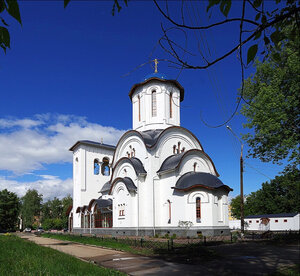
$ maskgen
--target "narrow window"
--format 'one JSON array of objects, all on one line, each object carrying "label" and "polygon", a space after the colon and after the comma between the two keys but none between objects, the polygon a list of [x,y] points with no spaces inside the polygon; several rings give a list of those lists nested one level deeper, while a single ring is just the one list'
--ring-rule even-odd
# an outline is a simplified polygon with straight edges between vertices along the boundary
[{"label": "narrow window", "polygon": [[252,220],[249,220],[249,223],[252,223]]},{"label": "narrow window", "polygon": [[133,157],[135,157],[135,149],[133,147]]},{"label": "narrow window", "polygon": [[178,146],[177,151],[178,155],[180,152],[180,146],[181,142],[178,142]]},{"label": "narrow window", "polygon": [[278,220],[275,220],[275,223],[278,223]]},{"label": "narrow window", "polygon": [[196,171],[197,163],[195,162],[193,166],[194,170],[195,173]]},{"label": "narrow window", "polygon": [[127,150],[127,154],[126,152],[128,158],[130,158],[130,154]]},{"label": "narrow window", "polygon": [[185,152],[185,147],[183,147],[181,151],[182,153]]},{"label": "narrow window", "polygon": [[172,97],[173,93],[171,92],[169,96],[169,104],[170,114],[170,118],[172,118]]},{"label": "narrow window", "polygon": [[141,117],[140,108],[140,95],[138,95],[138,115],[139,121],[141,121]]},{"label": "narrow window", "polygon": [[176,154],[176,145],[174,145],[173,148],[173,154]]},{"label": "narrow window", "polygon": [[287,219],[284,219],[284,222],[287,222]]},{"label": "narrow window", "polygon": [[197,197],[196,200],[196,220],[197,222],[201,222],[201,201],[200,197]]},{"label": "narrow window", "polygon": [[256,223],[259,223],[259,220],[256,220]]},{"label": "narrow window", "polygon": [[169,210],[169,215],[168,224],[172,223],[171,222],[171,204],[170,200],[167,200],[168,204],[168,210],[169,208],[168,212]]},{"label": "narrow window", "polygon": [[108,176],[110,175],[109,160],[108,158],[104,157],[102,161],[101,171],[102,175]]},{"label": "narrow window", "polygon": [[153,90],[152,93],[152,117],[156,117],[157,115],[157,107],[156,94],[156,90]]},{"label": "narrow window", "polygon": [[99,160],[98,159],[94,159],[94,175],[99,175],[99,171],[100,167]]}]

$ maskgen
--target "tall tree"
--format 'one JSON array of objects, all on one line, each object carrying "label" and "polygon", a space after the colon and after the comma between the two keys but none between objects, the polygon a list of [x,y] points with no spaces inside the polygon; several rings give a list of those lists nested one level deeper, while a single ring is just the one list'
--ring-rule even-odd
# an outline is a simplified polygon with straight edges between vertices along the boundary
[{"label": "tall tree", "polygon": [[3,189],[5,190],[0,191],[0,228],[7,231],[12,231],[16,229],[18,218],[20,203],[18,196],[15,193],[11,192],[10,193],[7,189]]},{"label": "tall tree", "polygon": [[300,52],[299,54],[300,45],[299,32],[292,33],[293,29],[289,27],[285,29],[285,35],[290,38],[282,42],[281,47],[273,50],[267,60],[262,63],[257,61],[255,65],[256,69],[256,73],[245,81],[244,92],[244,97],[249,103],[242,106],[241,113],[247,118],[247,122],[243,127],[255,130],[243,136],[244,140],[249,144],[250,148],[249,154],[254,157],[266,162],[272,161],[274,164],[286,158],[293,165],[299,164],[300,118],[300,98],[299,94],[300,88]]},{"label": "tall tree", "polygon": [[33,189],[29,189],[26,193],[22,198],[21,200],[22,204],[21,210],[21,214],[23,221],[25,227],[30,227],[34,224],[34,219],[36,216],[40,216],[42,199],[42,194],[38,194],[37,190]]},{"label": "tall tree", "polygon": [[[262,183],[262,188],[252,193],[248,196],[246,196],[244,211],[245,211],[245,216],[250,215],[282,213],[287,213],[300,212],[300,171],[295,167],[287,169],[282,175],[276,177],[269,182]],[[235,197],[237,198],[232,199],[231,205],[232,209],[232,213],[235,218],[240,218],[240,196]]]}]

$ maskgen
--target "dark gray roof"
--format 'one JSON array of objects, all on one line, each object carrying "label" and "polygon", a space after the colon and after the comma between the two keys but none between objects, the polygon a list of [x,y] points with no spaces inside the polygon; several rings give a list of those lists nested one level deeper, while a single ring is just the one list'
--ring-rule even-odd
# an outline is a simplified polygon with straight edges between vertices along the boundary
[{"label": "dark gray roof", "polygon": [[96,205],[97,205],[97,209],[108,207],[112,205],[112,200],[110,199],[95,199]]},{"label": "dark gray roof", "polygon": [[183,157],[184,153],[182,153],[178,154],[172,155],[166,158],[162,164],[160,168],[157,172],[158,173],[165,171],[171,170],[176,168],[180,162],[181,158]]},{"label": "dark gray roof", "polygon": [[254,215],[250,215],[245,217],[245,219],[256,218],[272,218],[289,217],[293,217],[297,215],[299,213],[282,213],[278,214],[268,214]]},{"label": "dark gray roof", "polygon": [[116,147],[112,145],[105,144],[92,141],[88,140],[80,140],[78,141],[68,150],[73,151],[79,144],[83,144],[97,147],[102,148],[103,148],[111,150],[115,150]]},{"label": "dark gray roof", "polygon": [[[125,185],[129,192],[136,191],[137,191],[137,188],[131,178],[127,177],[122,178],[120,177],[114,180],[112,184],[114,185],[118,182],[120,181],[124,182]],[[112,185],[111,188],[112,190]]]},{"label": "dark gray roof", "polygon": [[230,187],[222,183],[222,181],[217,177],[209,173],[201,172],[188,172],[180,177],[176,183],[175,187],[171,187],[174,189],[181,190],[187,190],[191,189],[195,187],[204,187],[210,189],[217,189],[223,187],[229,190],[233,190]]},{"label": "dark gray roof", "polygon": [[100,191],[102,193],[108,192],[109,191],[111,187],[111,183],[109,181],[105,183]]},{"label": "dark gray roof", "polygon": [[157,129],[153,130],[149,130],[140,132],[141,136],[142,135],[144,142],[147,147],[151,147],[156,143],[159,136],[163,130],[161,129]]},{"label": "dark gray roof", "polygon": [[216,175],[219,176],[219,174],[216,169],[214,164],[210,157],[202,150],[196,149],[191,149],[189,150],[179,154],[172,155],[166,158],[162,164],[160,168],[157,172],[158,174],[162,172],[177,168],[178,168],[180,164],[184,157],[185,156],[191,154],[201,154],[205,156],[210,162],[213,168]]},{"label": "dark gray roof", "polygon": [[146,172],[142,163],[143,162],[139,161],[141,160],[135,157],[134,157],[130,158],[130,159],[135,170],[137,174],[145,174],[148,172]]},{"label": "dark gray roof", "polygon": [[130,191],[136,191],[137,189],[137,188],[131,178],[127,177],[125,177],[124,176],[123,181],[125,184],[129,192]]}]

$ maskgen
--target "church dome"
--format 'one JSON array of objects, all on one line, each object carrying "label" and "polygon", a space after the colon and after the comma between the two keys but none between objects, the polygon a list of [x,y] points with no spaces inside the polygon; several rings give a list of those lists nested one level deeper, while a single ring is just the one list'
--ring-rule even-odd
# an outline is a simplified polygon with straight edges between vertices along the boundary
[{"label": "church dome", "polygon": [[159,72],[155,73],[152,73],[145,76],[142,80],[142,82],[152,78],[156,78],[164,80],[168,79],[166,75],[161,73],[157,73]]}]

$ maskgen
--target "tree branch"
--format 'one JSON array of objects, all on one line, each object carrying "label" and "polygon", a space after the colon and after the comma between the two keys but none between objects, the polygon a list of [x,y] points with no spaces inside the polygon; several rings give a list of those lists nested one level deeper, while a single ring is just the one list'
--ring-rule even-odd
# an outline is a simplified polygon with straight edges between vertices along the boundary
[{"label": "tree branch", "polygon": [[184,24],[180,24],[175,21],[162,10],[159,6],[156,0],[153,0],[156,6],[162,15],[173,24],[177,26],[178,27],[189,29],[202,30],[211,28],[216,26],[221,25],[228,23],[242,20],[248,23],[253,24],[257,26],[259,26],[260,25],[256,22],[248,19],[234,18],[224,20],[210,25],[204,26],[189,26]]}]

